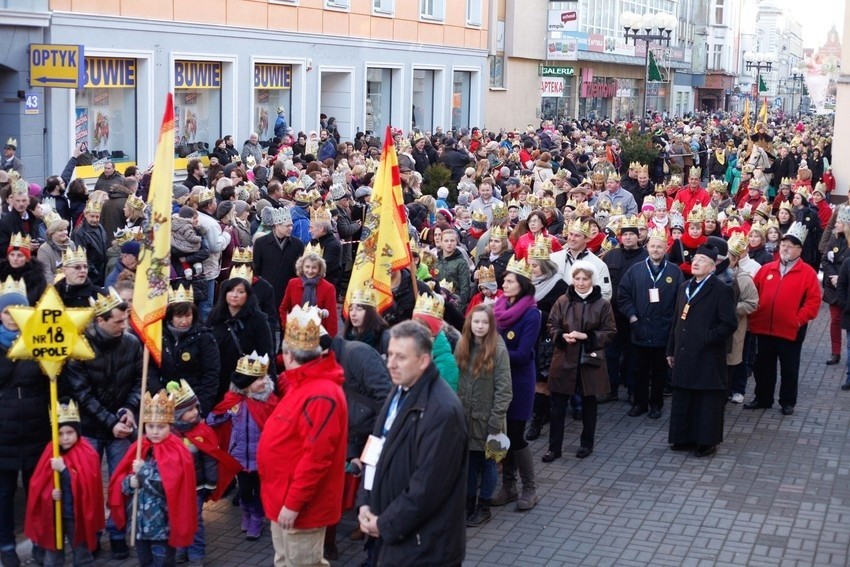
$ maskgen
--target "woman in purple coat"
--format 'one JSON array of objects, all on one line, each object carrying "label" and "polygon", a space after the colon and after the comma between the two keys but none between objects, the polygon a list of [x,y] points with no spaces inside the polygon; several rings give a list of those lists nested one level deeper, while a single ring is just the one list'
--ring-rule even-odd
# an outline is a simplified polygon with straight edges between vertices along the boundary
[{"label": "woman in purple coat", "polygon": [[[534,297],[535,288],[531,281],[531,269],[525,259],[518,260],[514,257],[509,261],[503,283],[503,295],[495,302],[494,311],[497,327],[508,349],[512,378],[513,398],[507,412],[507,435],[510,440],[510,449],[503,462],[502,473],[502,485],[499,493],[492,500],[492,506],[501,506],[517,500],[517,510],[524,511],[533,508],[539,500],[536,494],[534,467],[530,448],[524,436],[527,421],[531,419],[536,378],[535,349],[541,321],[541,315]],[[516,473],[518,468],[522,484],[522,494],[518,495],[516,488]]]}]

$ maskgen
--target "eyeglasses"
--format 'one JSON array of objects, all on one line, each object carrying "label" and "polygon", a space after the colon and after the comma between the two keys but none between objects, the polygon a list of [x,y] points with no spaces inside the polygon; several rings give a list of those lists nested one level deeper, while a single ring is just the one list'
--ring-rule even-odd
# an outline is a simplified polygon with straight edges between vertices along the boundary
[{"label": "eyeglasses", "polygon": [[76,265],[68,266],[68,268],[76,270],[88,270],[88,266],[86,265],[78,265],[80,264]]}]

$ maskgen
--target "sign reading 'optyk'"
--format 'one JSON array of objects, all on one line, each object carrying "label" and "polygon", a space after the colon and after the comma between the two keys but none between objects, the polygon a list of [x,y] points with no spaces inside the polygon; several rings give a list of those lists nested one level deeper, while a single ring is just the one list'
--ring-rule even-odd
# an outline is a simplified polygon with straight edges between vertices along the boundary
[{"label": "sign reading 'optyk'", "polygon": [[177,60],[174,65],[174,87],[177,89],[216,89],[221,88],[222,67],[220,62],[193,61],[181,61]]},{"label": "sign reading 'optyk'", "polygon": [[84,49],[82,45],[72,45],[30,44],[30,86],[68,88],[80,88],[82,84],[83,54]]}]

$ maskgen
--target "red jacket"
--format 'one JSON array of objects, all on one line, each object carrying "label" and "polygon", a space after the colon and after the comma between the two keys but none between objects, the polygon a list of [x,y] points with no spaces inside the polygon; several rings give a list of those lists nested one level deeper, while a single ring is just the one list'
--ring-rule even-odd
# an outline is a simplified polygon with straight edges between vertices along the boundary
[{"label": "red jacket", "polygon": [[[514,247],[514,254],[517,259],[521,259],[526,258],[529,249],[534,243],[535,238],[533,234],[529,231],[518,239]],[[541,232],[551,240],[553,252],[561,251],[563,247],[554,236],[549,235],[545,228]]]},{"label": "red jacket", "polygon": [[[316,290],[317,308],[328,310],[328,316],[322,320],[322,324],[330,337],[336,337],[338,330],[338,319],[336,296],[336,289],[332,284],[322,277],[317,286]],[[284,297],[279,308],[281,328],[285,329],[288,314],[296,304],[301,306],[304,289],[304,284],[300,277],[295,277],[289,280]]]},{"label": "red jacket", "polygon": [[347,442],[347,405],[343,389],[344,373],[332,352],[284,373],[290,387],[266,424],[258,446],[257,455],[258,469],[261,481],[261,497],[266,516],[276,522],[282,507],[299,512],[294,525],[295,529],[309,529],[334,525],[341,519]]},{"label": "red jacket", "polygon": [[800,258],[784,277],[780,277],[780,262],[776,261],[764,264],[753,279],[759,295],[759,305],[755,312],[749,315],[749,326],[751,333],[772,336],[792,341],[796,340],[799,329],[817,316],[822,298],[821,287],[815,271]]},{"label": "red jacket", "polygon": [[679,190],[676,196],[676,200],[681,202],[685,205],[681,216],[686,217],[691,210],[698,202],[703,208],[709,203],[710,199],[708,192],[704,189],[700,187],[697,191],[693,191],[688,187],[684,187]]}]

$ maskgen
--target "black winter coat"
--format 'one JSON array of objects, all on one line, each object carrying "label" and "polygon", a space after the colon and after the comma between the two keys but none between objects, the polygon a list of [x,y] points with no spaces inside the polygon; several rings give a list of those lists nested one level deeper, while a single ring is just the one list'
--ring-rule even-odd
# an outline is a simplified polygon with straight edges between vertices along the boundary
[{"label": "black winter coat", "polygon": [[97,286],[103,286],[106,277],[107,255],[110,240],[103,226],[92,227],[85,220],[72,234],[72,240],[77,246],[81,246],[85,249],[88,262],[88,275],[90,280]]},{"label": "black winter coat", "polygon": [[220,370],[220,355],[212,331],[199,323],[195,323],[184,335],[178,338],[170,329],[167,324],[163,324],[163,345],[161,366],[151,365],[151,373],[150,380],[152,385],[148,390],[157,391],[169,382],[185,379],[195,392],[200,404],[201,415],[205,417],[212,409],[217,401]]},{"label": "black winter coat", "polygon": [[819,252],[818,247],[823,232],[818,213],[812,206],[804,206],[801,208],[795,209],[794,214],[795,220],[803,224],[808,231],[807,237],[803,244],[803,250],[801,256],[802,260],[813,268],[817,272],[820,267],[818,263]]},{"label": "black winter coat", "polygon": [[46,445],[51,440],[51,433],[49,411],[49,380],[43,375],[36,361],[24,360],[14,361],[7,358],[7,349],[0,347],[0,470],[31,472],[35,467]]},{"label": "black winter coat", "polygon": [[463,177],[466,169],[470,164],[470,159],[467,153],[453,148],[445,147],[442,152],[439,158],[439,162],[449,167],[452,173],[451,179],[456,183]]},{"label": "black winter coat", "polygon": [[236,368],[238,359],[255,351],[261,356],[265,354],[269,355],[269,376],[277,377],[274,360],[277,350],[274,346],[267,318],[256,305],[243,307],[233,318],[228,314],[224,317],[216,317],[216,308],[211,314],[208,322],[220,352],[219,382],[217,387],[216,402],[221,401],[229,388],[231,377]]},{"label": "black winter coat", "polygon": [[843,304],[843,299],[839,294],[837,287],[837,282],[834,286],[830,280],[830,276],[838,276],[842,265],[845,259],[849,257],[847,240],[842,233],[831,237],[823,256],[821,267],[823,274],[823,301],[828,304],[833,305]]},{"label": "black winter coat", "polygon": [[137,415],[139,409],[142,368],[142,345],[135,336],[126,332],[118,338],[103,338],[95,330],[96,323],[86,329],[85,334],[95,353],[95,358],[88,361],[73,360],[68,363],[59,380],[60,394],[78,399],[81,417],[81,427],[84,435],[102,440],[113,440],[112,429],[119,420],[119,410],[126,409]]},{"label": "black winter coat", "polygon": [[38,259],[34,257],[21,268],[12,268],[6,260],[0,261],[0,282],[5,282],[6,278],[10,276],[17,281],[23,280],[26,287],[28,301],[30,306],[34,306],[48,285],[45,278],[45,272],[43,264]]},{"label": "black winter coat", "polygon": [[[466,419],[458,397],[441,377],[433,361],[418,381],[408,392],[386,437],[380,459],[376,467],[373,488],[364,494],[360,503],[369,505],[373,513],[379,516],[378,527],[381,535],[376,550],[376,565],[399,566],[438,567],[461,564],[465,554],[465,503],[468,460]],[[383,428],[395,391],[388,396],[375,425],[373,436],[384,437]]]},{"label": "black winter coat", "polygon": [[612,287],[612,297],[611,302],[615,312],[615,315],[619,313],[617,302],[618,290],[621,281],[624,275],[631,266],[643,262],[648,256],[646,249],[641,247],[629,250],[618,247],[612,249],[605,254],[603,258],[604,263],[608,266]]},{"label": "black winter coat", "polygon": [[24,222],[17,211],[11,210],[3,214],[0,218],[0,258],[5,258],[7,254],[7,250],[13,234],[17,233],[21,233],[25,236],[29,236],[34,240],[38,238],[41,221],[31,214],[29,214],[29,231],[24,231]]},{"label": "black winter coat", "polygon": [[91,308],[89,298],[95,298],[98,293],[102,294],[105,291],[100,287],[93,285],[90,280],[86,280],[83,284],[77,285],[69,285],[64,279],[54,285],[66,307],[78,307]]},{"label": "black winter coat", "polygon": [[334,286],[335,290],[339,290],[339,282],[343,272],[342,255],[342,247],[339,240],[335,234],[329,233],[317,240],[315,239],[311,241],[314,245],[318,244],[322,247],[323,257],[327,267],[325,279]]},{"label": "black winter coat", "polygon": [[[618,310],[627,321],[634,315],[639,319],[630,325],[631,340],[636,346],[657,348],[666,347],[673,322],[678,291],[683,281],[683,275],[679,267],[666,259],[660,271],[651,276],[646,262],[635,264],[626,271],[620,283],[616,301]],[[654,287],[659,290],[659,302],[650,303],[649,290]],[[657,274],[657,284],[652,283]]]},{"label": "black winter coat", "polygon": [[291,278],[296,277],[295,262],[303,254],[304,246],[302,241],[294,237],[289,237],[281,250],[274,233],[270,232],[256,240],[254,247],[254,273],[270,283],[274,292],[276,310],[280,306],[287,284]]}]

